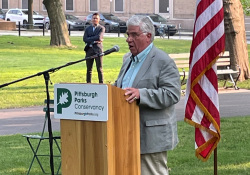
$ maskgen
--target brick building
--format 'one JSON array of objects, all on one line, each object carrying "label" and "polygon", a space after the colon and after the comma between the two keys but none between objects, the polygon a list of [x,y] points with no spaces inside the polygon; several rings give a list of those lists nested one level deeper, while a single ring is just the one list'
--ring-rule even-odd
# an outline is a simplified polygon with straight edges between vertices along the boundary
[{"label": "brick building", "polygon": [[[63,11],[66,13],[72,14],[82,19],[90,13],[97,12],[101,12],[112,13],[117,16],[124,20],[126,20],[131,16],[136,13],[155,13],[165,17],[170,21],[183,29],[192,29],[193,25],[193,21],[195,9],[195,0],[134,0],[61,0],[63,7]],[[28,9],[28,0],[0,0],[0,8],[6,11],[11,8],[17,8]],[[33,9],[43,15],[47,16],[47,12],[42,2],[44,0],[33,0]]]}]

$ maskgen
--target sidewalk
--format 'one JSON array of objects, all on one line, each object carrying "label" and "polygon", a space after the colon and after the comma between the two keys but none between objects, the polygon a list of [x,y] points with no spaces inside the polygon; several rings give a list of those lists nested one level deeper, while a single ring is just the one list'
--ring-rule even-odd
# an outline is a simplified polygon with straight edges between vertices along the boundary
[{"label": "sidewalk", "polygon": [[[22,108],[10,109],[0,109],[0,135],[23,134],[35,132],[41,132],[44,120],[45,113],[41,110],[43,110],[43,106],[37,106],[35,107]],[[221,117],[242,116],[250,115],[249,107],[250,101],[250,90],[241,89],[237,90],[231,89],[219,89],[220,111]],[[176,106],[176,110],[177,120],[183,121],[184,115],[184,103],[186,97],[182,96],[180,102]],[[55,131],[60,131],[60,119],[54,119],[53,113],[51,117],[52,125],[52,129]]]},{"label": "sidewalk", "polygon": [[[181,32],[177,32],[174,36],[169,36],[169,39],[186,40],[192,40],[192,32],[180,31]],[[41,30],[34,30],[32,31],[22,30],[20,34],[20,36],[43,36],[43,31]],[[19,36],[19,32],[17,31],[10,31],[0,30],[0,36],[3,35],[10,35]],[[124,37],[124,35],[123,33],[117,34],[119,33],[106,33],[105,32],[104,37]],[[70,34],[70,36],[80,36],[82,37],[84,33],[84,31],[71,31]],[[246,31],[247,37],[246,35],[247,43],[248,44],[250,44],[250,31]],[[50,30],[44,32],[44,36],[50,36]],[[164,39],[168,40],[168,36],[164,36],[166,37]],[[155,36],[155,38],[160,38],[159,36]]]},{"label": "sidewalk", "polygon": [[[42,130],[43,125],[45,117],[45,113],[43,111],[43,106],[38,106],[34,107],[21,108],[9,109],[0,109],[0,135],[21,134],[36,132],[41,132]],[[59,131],[60,129],[60,120],[58,119],[54,119],[53,113],[51,116],[51,120],[52,126],[53,131]]]}]

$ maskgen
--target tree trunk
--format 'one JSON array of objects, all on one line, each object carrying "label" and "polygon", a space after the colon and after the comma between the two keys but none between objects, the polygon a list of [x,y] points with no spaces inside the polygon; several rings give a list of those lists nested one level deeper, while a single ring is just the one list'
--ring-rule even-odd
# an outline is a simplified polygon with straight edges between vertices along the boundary
[{"label": "tree trunk", "polygon": [[33,29],[34,28],[33,23],[33,0],[28,0],[28,23],[27,28],[29,29]]},{"label": "tree trunk", "polygon": [[63,13],[62,7],[61,0],[43,0],[43,4],[44,4],[47,10],[48,16],[50,20],[51,37],[50,44],[52,46],[72,46],[71,43],[68,32],[68,29],[66,21],[64,11]]},{"label": "tree trunk", "polygon": [[241,74],[239,78],[240,81],[244,81],[246,79],[250,78],[249,64],[248,55],[247,44],[245,28],[244,17],[243,9],[240,0],[223,0],[224,4],[224,17],[225,23],[226,45],[226,50],[230,51],[231,68],[235,70],[239,69],[238,68],[237,65],[239,66],[241,70]]}]

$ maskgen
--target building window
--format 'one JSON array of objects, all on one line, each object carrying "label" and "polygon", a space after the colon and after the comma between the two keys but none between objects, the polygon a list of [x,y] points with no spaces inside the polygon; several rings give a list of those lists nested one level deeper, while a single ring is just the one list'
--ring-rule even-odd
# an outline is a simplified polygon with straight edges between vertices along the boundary
[{"label": "building window", "polygon": [[28,9],[28,0],[22,0],[22,9]]},{"label": "building window", "polygon": [[118,12],[123,12],[123,0],[115,0],[115,11]]},{"label": "building window", "polygon": [[8,9],[8,0],[2,0],[2,9]]},{"label": "building window", "polygon": [[90,0],[90,11],[98,11],[98,1],[96,0]]},{"label": "building window", "polygon": [[159,13],[169,13],[169,0],[159,0]]},{"label": "building window", "polygon": [[73,11],[73,0],[66,0],[66,11]]}]

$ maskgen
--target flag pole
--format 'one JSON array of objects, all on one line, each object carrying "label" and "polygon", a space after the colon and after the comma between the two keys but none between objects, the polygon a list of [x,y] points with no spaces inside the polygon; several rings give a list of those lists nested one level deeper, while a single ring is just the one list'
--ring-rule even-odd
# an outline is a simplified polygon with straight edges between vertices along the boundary
[{"label": "flag pole", "polygon": [[214,151],[214,175],[217,175],[217,146]]}]

